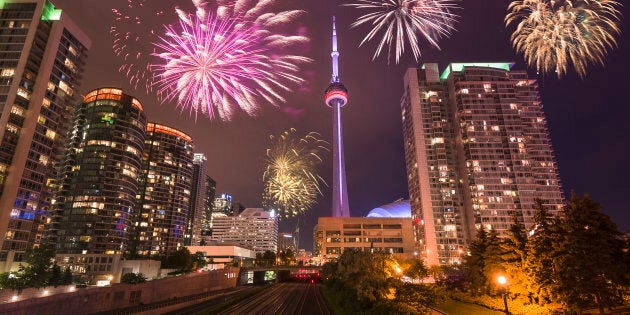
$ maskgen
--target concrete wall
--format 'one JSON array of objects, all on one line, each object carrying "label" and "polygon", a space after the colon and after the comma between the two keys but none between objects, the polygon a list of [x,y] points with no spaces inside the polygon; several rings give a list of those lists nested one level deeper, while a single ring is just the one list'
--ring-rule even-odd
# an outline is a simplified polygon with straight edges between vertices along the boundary
[{"label": "concrete wall", "polygon": [[[238,267],[229,269],[196,273],[150,281],[139,284],[117,284],[107,287],[77,289],[73,292],[69,292],[72,287],[66,286],[56,288],[34,289],[27,289],[19,297],[17,301],[12,302],[11,297],[16,293],[11,290],[0,290],[0,314],[15,315],[26,315],[44,313],[51,315],[58,314],[86,314],[106,311],[143,304],[147,304],[195,294],[236,287],[239,271]],[[45,289],[49,291],[47,296],[43,296]]]},{"label": "concrete wall", "polygon": [[166,276],[167,272],[161,272],[160,265],[161,267],[161,262],[158,260],[124,260],[119,263],[118,268],[114,275],[113,279],[113,283],[119,283],[122,276],[125,272],[123,271],[129,271],[133,273],[141,273],[149,280],[158,279],[158,278]]}]

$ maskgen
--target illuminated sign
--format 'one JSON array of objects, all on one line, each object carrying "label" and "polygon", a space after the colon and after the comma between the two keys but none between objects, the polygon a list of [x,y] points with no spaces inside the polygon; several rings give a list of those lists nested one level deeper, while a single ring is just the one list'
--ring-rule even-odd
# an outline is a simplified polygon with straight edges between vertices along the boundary
[{"label": "illuminated sign", "polygon": [[509,71],[514,64],[512,63],[451,63],[445,70],[441,76],[441,80],[447,80],[450,75],[451,71],[457,72],[461,72],[465,67],[483,67],[499,69]]},{"label": "illuminated sign", "polygon": [[60,9],[56,9],[54,5],[50,2],[46,1],[43,8],[41,20],[48,21],[56,21],[61,19],[62,10]]}]

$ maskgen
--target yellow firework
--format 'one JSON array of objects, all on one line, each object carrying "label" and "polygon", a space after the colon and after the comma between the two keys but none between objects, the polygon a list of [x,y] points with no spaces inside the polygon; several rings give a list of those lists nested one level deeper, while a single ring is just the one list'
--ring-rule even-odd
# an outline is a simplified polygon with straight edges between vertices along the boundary
[{"label": "yellow firework", "polygon": [[263,206],[268,209],[275,209],[278,213],[280,218],[286,218],[300,215],[307,211],[316,203],[318,195],[321,195],[320,184],[325,184],[324,180],[316,174],[316,168],[321,162],[318,152],[326,149],[327,142],[319,139],[317,133],[311,132],[301,138],[297,137],[295,128],[276,136],[270,136],[271,146],[267,150],[265,159],[267,164],[263,177],[264,186],[263,199]]},{"label": "yellow firework", "polygon": [[537,69],[538,72],[547,73],[555,72],[560,77],[567,73],[571,64],[580,77],[586,76],[587,66],[592,63],[603,65],[607,51],[617,45],[616,36],[620,34],[620,29],[618,25],[621,15],[618,9],[621,5],[617,1],[609,0],[516,0],[509,5],[505,21],[508,26],[516,23],[516,28],[511,37],[514,48],[519,52],[523,54],[529,66]]}]

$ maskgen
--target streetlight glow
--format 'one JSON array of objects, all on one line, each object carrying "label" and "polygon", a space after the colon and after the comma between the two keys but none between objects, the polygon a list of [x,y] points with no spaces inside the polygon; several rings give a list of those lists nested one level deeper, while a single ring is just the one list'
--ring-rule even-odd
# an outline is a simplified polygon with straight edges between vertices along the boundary
[{"label": "streetlight glow", "polygon": [[505,276],[502,275],[497,277],[497,282],[501,285],[505,285],[507,282],[507,280]]}]

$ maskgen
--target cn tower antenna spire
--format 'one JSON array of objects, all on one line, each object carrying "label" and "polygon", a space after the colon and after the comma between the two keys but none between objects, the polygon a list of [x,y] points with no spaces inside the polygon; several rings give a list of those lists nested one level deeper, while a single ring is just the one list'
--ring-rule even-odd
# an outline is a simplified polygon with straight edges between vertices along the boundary
[{"label": "cn tower antenna spire", "polygon": [[335,17],[333,15],[332,34],[332,50],[331,54],[332,60],[332,74],[331,81],[325,92],[325,103],[333,109],[333,169],[333,198],[332,211],[333,217],[350,217],[348,201],[346,178],[342,133],[341,108],[346,105],[348,98],[348,91],[344,85],[340,82],[338,67],[338,61],[339,53],[337,49],[337,37],[335,21]]},{"label": "cn tower antenna spire", "polygon": [[339,53],[337,49],[337,38],[335,20],[335,16],[333,16],[332,29],[332,50],[331,54],[332,60],[332,74],[331,83],[340,82],[339,76],[338,65],[338,61]]}]

